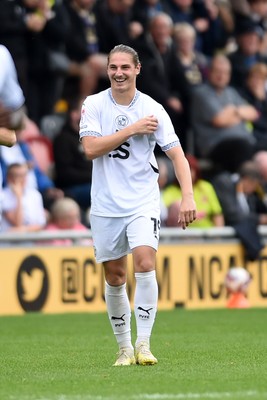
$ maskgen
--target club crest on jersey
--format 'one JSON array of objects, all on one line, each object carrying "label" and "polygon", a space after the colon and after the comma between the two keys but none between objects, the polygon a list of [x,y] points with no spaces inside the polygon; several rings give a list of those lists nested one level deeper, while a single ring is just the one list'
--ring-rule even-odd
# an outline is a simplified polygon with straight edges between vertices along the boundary
[{"label": "club crest on jersey", "polygon": [[[85,125],[84,124],[85,112],[85,106],[83,103],[81,111],[80,125]],[[81,128],[82,130],[85,126],[86,128],[86,124],[83,128],[83,126]]]},{"label": "club crest on jersey", "polygon": [[128,125],[129,121],[127,116],[124,115],[120,115],[116,117],[115,121],[118,128],[118,129],[122,129]]}]

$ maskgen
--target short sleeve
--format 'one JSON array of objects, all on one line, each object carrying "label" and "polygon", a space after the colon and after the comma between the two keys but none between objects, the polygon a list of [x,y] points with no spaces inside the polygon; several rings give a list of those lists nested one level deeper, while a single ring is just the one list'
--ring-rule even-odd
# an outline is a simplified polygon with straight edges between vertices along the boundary
[{"label": "short sleeve", "polygon": [[88,96],[84,102],[81,109],[80,129],[79,131],[80,141],[83,137],[88,136],[102,136],[101,132],[100,117],[99,113],[100,113],[96,104],[96,102],[94,102],[95,97],[93,96]]},{"label": "short sleeve", "polygon": [[161,106],[159,106],[159,109],[157,113],[158,123],[159,121],[158,129],[156,133],[155,134],[156,141],[163,151],[166,151],[173,147],[180,146],[180,140],[179,142],[178,134],[175,132],[174,127],[168,114],[165,109]]}]

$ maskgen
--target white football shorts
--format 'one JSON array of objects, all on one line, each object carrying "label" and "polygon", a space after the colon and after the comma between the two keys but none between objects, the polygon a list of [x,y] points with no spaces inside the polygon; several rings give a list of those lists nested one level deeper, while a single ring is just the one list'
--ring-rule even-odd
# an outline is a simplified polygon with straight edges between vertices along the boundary
[{"label": "white football shorts", "polygon": [[148,211],[143,214],[140,213],[124,217],[102,217],[94,215],[90,215],[90,219],[96,262],[100,263],[111,260],[116,260],[130,253],[135,247],[142,246],[150,246],[156,250],[158,249],[160,225],[160,211]]}]

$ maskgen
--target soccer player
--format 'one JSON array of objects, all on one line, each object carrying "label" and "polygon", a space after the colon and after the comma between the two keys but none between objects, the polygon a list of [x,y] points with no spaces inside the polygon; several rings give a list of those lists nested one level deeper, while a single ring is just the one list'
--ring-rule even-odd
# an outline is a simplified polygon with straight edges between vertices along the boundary
[{"label": "soccer player", "polygon": [[[123,45],[118,45],[109,52],[107,71],[111,87],[99,93],[87,97],[82,107],[80,126],[80,139],[87,157],[93,160],[92,187],[92,198],[90,219],[96,259],[98,263],[103,263],[105,274],[105,298],[109,317],[119,348],[118,356],[114,366],[125,366],[133,364],[155,365],[158,361],[150,351],[150,338],[157,310],[158,290],[155,268],[160,226],[160,199],[158,183],[158,167],[153,152],[156,142],[172,161],[183,195],[179,212],[177,216],[180,225],[183,229],[196,218],[196,212],[189,166],[169,117],[163,107],[151,98],[136,89],[136,79],[140,72],[141,66],[138,55],[133,48]],[[126,289],[126,258],[132,252],[136,284],[134,303],[134,310],[137,327],[137,338],[134,350],[131,338],[131,311]]]}]

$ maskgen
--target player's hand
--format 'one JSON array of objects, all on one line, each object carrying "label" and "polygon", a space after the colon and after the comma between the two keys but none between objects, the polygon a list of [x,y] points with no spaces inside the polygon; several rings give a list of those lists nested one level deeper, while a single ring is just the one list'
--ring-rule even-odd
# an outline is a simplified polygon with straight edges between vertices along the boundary
[{"label": "player's hand", "polygon": [[151,115],[143,118],[134,123],[132,126],[135,135],[141,135],[148,134],[146,135],[152,134],[157,130],[158,126],[158,121],[156,117],[152,115]]},{"label": "player's hand", "polygon": [[182,200],[179,211],[178,216],[178,225],[183,228],[181,229],[186,229],[186,227],[196,219],[196,208],[195,201],[192,199],[184,199],[186,200]]}]

